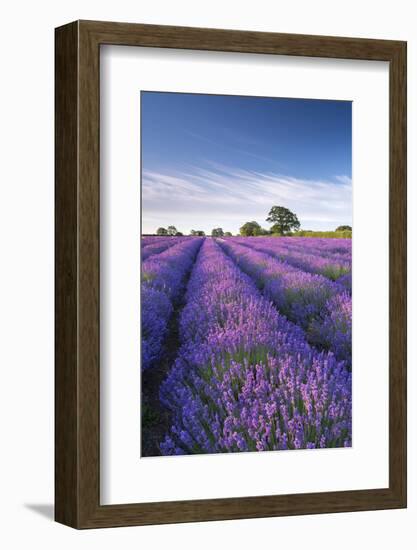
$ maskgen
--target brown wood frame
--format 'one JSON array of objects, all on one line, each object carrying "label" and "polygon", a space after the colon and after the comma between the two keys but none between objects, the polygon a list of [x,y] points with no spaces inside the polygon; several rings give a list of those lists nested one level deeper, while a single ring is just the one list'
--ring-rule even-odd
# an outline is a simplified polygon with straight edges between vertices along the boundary
[{"label": "brown wood frame", "polygon": [[[399,508],[406,508],[406,42],[253,32],[104,22],[77,21],[56,29],[56,102],[56,345],[55,520],[76,528],[90,528],[184,522]],[[316,57],[388,61],[390,77],[390,157],[389,340],[389,487],[381,489],[302,494],[118,505],[100,505],[99,492],[99,175],[99,50],[105,44]]]}]

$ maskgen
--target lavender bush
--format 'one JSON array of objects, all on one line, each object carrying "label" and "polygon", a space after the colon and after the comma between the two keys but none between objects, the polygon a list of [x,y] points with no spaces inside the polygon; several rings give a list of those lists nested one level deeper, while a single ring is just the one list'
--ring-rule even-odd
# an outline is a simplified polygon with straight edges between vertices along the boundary
[{"label": "lavender bush", "polygon": [[[143,247],[141,257],[142,262],[146,260],[149,257],[160,253],[173,246],[177,245],[185,239],[174,237],[169,238],[160,240],[156,242],[152,242]],[[154,238],[158,240],[158,237]]]},{"label": "lavender bush", "polygon": [[235,239],[236,242],[268,254],[295,267],[311,273],[320,274],[332,280],[338,280],[341,276],[351,275],[351,259],[348,254],[341,255],[331,254],[327,252],[321,255],[316,247],[293,245],[287,241],[282,242],[282,239],[272,238],[255,239]]},{"label": "lavender bush", "polygon": [[[346,346],[340,346],[339,342],[329,342],[329,326],[331,322],[330,316],[344,315],[342,310],[345,306],[339,301],[331,299],[339,294],[347,294],[344,286],[332,281],[321,275],[306,272],[249,246],[240,245],[233,239],[219,241],[221,246],[244,272],[250,275],[267,298],[271,299],[276,305],[280,313],[299,325],[305,330],[310,341],[322,348],[332,350],[338,359],[343,359],[351,364],[351,354],[349,342],[351,337],[351,317],[345,320],[348,326],[346,330]],[[326,328],[319,330],[321,324],[326,324]],[[346,296],[345,301],[351,300],[350,296]]]},{"label": "lavender bush", "polygon": [[[314,350],[307,342],[303,330],[278,313],[277,309],[259,291],[249,276],[242,272],[214,241],[206,239],[199,252],[186,293],[186,304],[180,317],[180,332],[182,344],[177,359],[160,390],[161,401],[172,413],[173,420],[170,432],[160,446],[162,454],[180,454],[351,446],[351,375],[343,362],[337,361],[332,352]],[[329,300],[338,294],[330,293]]]},{"label": "lavender bush", "polygon": [[141,312],[142,336],[142,370],[148,369],[159,358],[166,335],[168,324],[174,307],[184,290],[184,277],[190,270],[202,242],[201,238],[191,238],[182,241],[168,248],[163,252],[151,256],[142,263]]}]

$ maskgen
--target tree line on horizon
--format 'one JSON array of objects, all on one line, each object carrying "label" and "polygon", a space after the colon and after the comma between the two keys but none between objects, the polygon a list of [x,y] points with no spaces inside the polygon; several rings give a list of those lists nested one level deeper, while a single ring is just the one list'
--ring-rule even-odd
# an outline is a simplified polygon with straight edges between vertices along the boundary
[{"label": "tree line on horizon", "polygon": [[[246,222],[239,228],[239,236],[256,236],[277,235],[281,236],[290,235],[294,232],[300,231],[300,223],[296,214],[285,207],[281,206],[273,206],[268,215],[266,221],[273,224],[270,229],[264,229],[257,221],[250,221]],[[183,233],[178,231],[175,226],[171,225],[166,228],[160,227],[156,230],[156,235],[161,236],[184,236]],[[211,237],[229,237],[233,236],[231,232],[225,231],[220,227],[211,229]],[[353,228],[347,224],[336,227],[335,232],[351,232]],[[205,231],[191,229],[189,235],[192,236],[206,236]],[[315,233],[310,230],[303,230],[304,233]]]}]

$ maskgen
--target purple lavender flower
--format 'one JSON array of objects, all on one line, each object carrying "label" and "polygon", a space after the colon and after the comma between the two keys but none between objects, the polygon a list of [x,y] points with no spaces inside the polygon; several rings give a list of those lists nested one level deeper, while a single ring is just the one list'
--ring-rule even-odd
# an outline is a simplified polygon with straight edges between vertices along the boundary
[{"label": "purple lavender flower", "polygon": [[166,250],[171,247],[176,245],[184,241],[184,238],[172,237],[165,238],[155,237],[150,237],[153,241],[149,242],[143,246],[141,256],[141,262],[145,261],[149,257],[158,254]]},{"label": "purple lavender flower", "polygon": [[[186,292],[186,304],[180,316],[180,335],[182,344],[176,361],[160,389],[161,402],[172,412],[172,427],[160,447],[162,454],[207,453],[349,446],[351,441],[351,372],[331,352],[315,350],[306,340],[304,331],[278,312],[274,306],[260,291],[249,276],[241,271],[235,261],[245,270],[250,264],[237,254],[229,258],[214,240],[206,239],[199,252]],[[268,270],[268,258],[257,258],[262,265],[259,269],[255,266],[253,274]],[[327,301],[338,293],[329,292]],[[258,287],[265,288],[266,279]]]},{"label": "purple lavender flower", "polygon": [[160,253],[152,255],[142,263],[141,311],[142,323],[142,370],[148,369],[160,356],[167,331],[168,325],[174,306],[178,301],[184,291],[184,278],[191,268],[202,241],[199,237],[180,240]]},{"label": "purple lavender flower", "polygon": [[271,238],[237,238],[232,240],[238,243],[268,254],[295,267],[311,273],[321,274],[332,280],[337,280],[341,277],[351,273],[351,253],[347,246],[351,244],[351,239],[345,239],[346,243],[334,249],[338,251],[344,250],[344,253],[330,252],[328,243],[323,243],[323,239],[301,238]]},{"label": "purple lavender flower", "polygon": [[[220,242],[221,246],[244,272],[251,276],[266,297],[275,303],[279,311],[289,319],[303,328],[309,341],[321,349],[331,350],[337,358],[345,360],[351,366],[351,295],[346,291],[346,286],[330,280],[322,275],[306,272],[274,257],[269,254],[256,250],[251,244],[258,239],[248,239],[249,245],[239,245],[240,239],[230,239]],[[349,273],[342,277],[350,277]],[[281,240],[274,238],[273,242]]]}]

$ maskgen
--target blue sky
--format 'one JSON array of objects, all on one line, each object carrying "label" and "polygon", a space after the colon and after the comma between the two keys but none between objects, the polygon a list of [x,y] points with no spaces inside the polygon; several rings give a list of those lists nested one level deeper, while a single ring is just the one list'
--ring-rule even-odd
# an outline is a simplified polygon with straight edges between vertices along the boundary
[{"label": "blue sky", "polygon": [[332,101],[148,92],[141,92],[142,170],[142,228],[144,233],[154,233],[159,226],[175,225],[178,230],[187,234],[192,229],[201,229],[209,233],[214,226],[235,233],[245,221],[255,220],[267,229],[269,225],[265,220],[272,205],[286,206],[296,213],[303,229],[330,230],[341,224],[352,224],[351,188],[351,102]]}]

